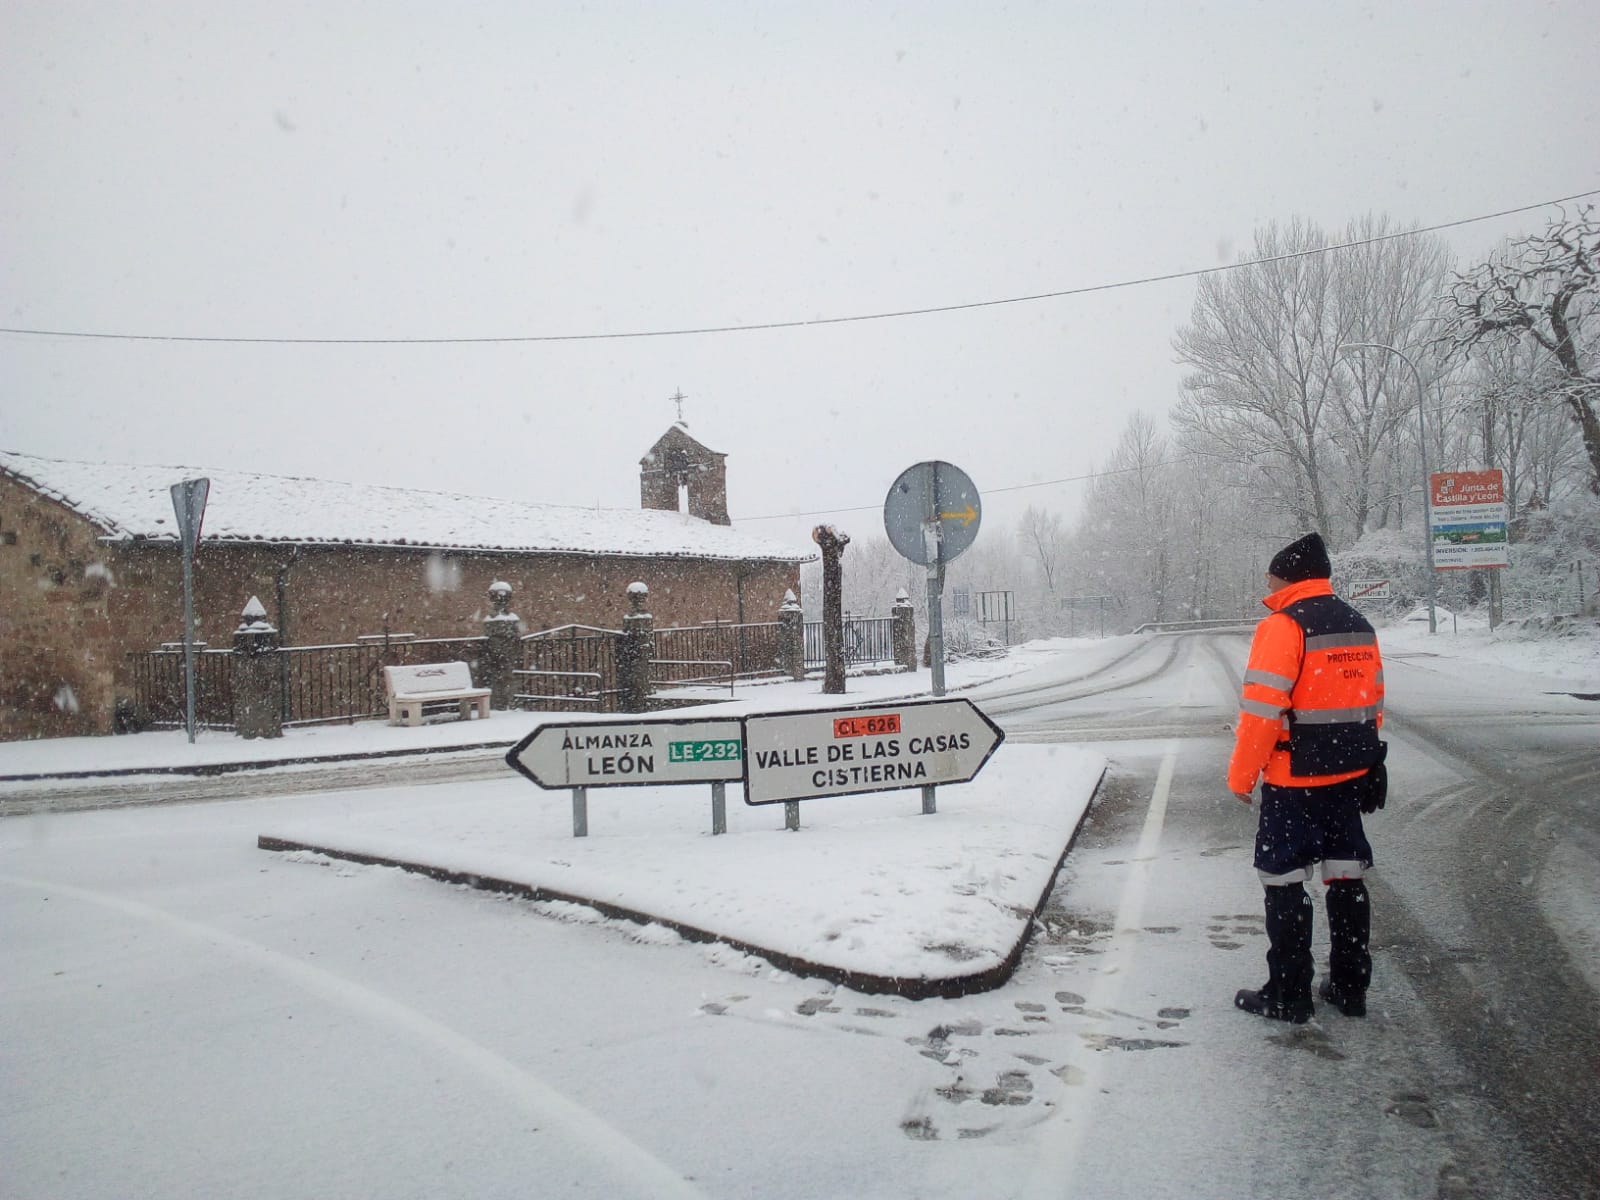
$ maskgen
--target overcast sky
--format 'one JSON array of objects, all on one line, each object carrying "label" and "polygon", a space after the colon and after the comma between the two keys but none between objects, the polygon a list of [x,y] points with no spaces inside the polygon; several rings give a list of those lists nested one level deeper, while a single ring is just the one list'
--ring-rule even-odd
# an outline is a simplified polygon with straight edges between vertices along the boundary
[{"label": "overcast sky", "polygon": [[[1596,3],[928,4],[798,3],[472,4],[7,0],[0,8],[0,325],[24,329],[217,338],[306,339],[556,338],[840,318],[1020,297],[1215,266],[1236,259],[1265,221],[1304,216],[1331,230],[1368,211],[1430,226],[1600,188]],[[984,525],[1010,525],[1028,502],[1072,514],[1084,485],[1024,486],[1084,474],[1105,459],[1132,409],[1163,415],[1179,394],[1170,340],[1194,301],[1192,279],[929,315],[761,331],[447,345],[259,345],[0,335],[0,448],[54,457],[229,467],[606,507],[638,505],[637,460],[678,414],[669,397],[681,389],[690,433],[729,456],[730,508],[751,532],[799,538],[820,519],[872,537],[889,484],[905,466],[939,457],[965,468],[988,502]],[[1446,235],[1464,258],[1544,222],[1542,211],[1468,225]]]}]

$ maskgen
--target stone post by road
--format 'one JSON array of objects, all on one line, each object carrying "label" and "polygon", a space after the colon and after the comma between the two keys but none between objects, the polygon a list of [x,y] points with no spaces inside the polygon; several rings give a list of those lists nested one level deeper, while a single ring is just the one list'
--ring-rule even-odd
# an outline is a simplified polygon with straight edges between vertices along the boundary
[{"label": "stone post by road", "polygon": [[619,706],[623,712],[646,712],[651,694],[650,673],[653,639],[653,617],[645,608],[649,593],[648,585],[637,581],[628,585],[627,594],[630,610],[624,618],[618,654]]},{"label": "stone post by road", "polygon": [[245,739],[282,737],[282,703],[278,632],[266,619],[266,612],[258,599],[252,596],[241,614],[242,619],[234,634],[233,656],[233,695],[236,733]]},{"label": "stone post by road", "polygon": [[781,650],[780,660],[783,669],[793,681],[803,681],[805,677],[804,613],[792,590],[786,590],[784,599],[779,611]]},{"label": "stone post by road", "polygon": [[520,618],[510,610],[511,584],[497,580],[489,586],[490,613],[484,620],[483,625],[486,642],[480,664],[481,678],[474,682],[491,689],[491,709],[509,709],[513,707],[516,688],[514,671],[521,666]]},{"label": "stone post by road", "polygon": [[892,641],[894,662],[903,670],[914,672],[917,668],[917,655],[914,607],[903,587],[898,592],[891,610],[892,622]]}]

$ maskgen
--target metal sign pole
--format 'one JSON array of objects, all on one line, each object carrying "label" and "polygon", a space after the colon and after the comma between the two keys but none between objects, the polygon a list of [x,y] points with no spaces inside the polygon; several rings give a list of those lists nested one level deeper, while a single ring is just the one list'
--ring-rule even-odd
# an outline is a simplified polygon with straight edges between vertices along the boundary
[{"label": "metal sign pole", "polygon": [[572,820],[574,837],[587,837],[587,786],[576,786],[571,789],[572,793]]},{"label": "metal sign pole", "polygon": [[193,546],[185,544],[182,555],[184,614],[184,652],[186,691],[186,726],[188,742],[192,744],[196,741],[196,706],[194,656],[193,567]]},{"label": "metal sign pole", "polygon": [[941,601],[946,564],[963,553],[977,534],[981,515],[977,490],[962,470],[942,461],[926,461],[903,471],[890,489],[884,508],[885,529],[894,548],[909,561],[927,566],[928,639],[933,695],[941,698],[945,692],[944,665],[944,633]]},{"label": "metal sign pole", "polygon": [[717,781],[711,784],[712,800],[712,835],[719,835],[725,834],[727,829],[726,818],[725,782]]},{"label": "metal sign pole", "polygon": [[927,474],[928,482],[925,535],[928,548],[928,567],[927,592],[932,694],[936,697],[945,696],[944,647],[942,612],[943,557],[942,524],[939,509],[939,464],[935,461]]},{"label": "metal sign pole", "polygon": [[942,697],[945,693],[943,638],[939,570],[937,566],[929,565],[927,579],[927,602],[929,614],[929,638],[933,696]]},{"label": "metal sign pole", "polygon": [[169,489],[179,530],[183,573],[185,688],[186,694],[186,729],[189,742],[194,744],[196,733],[194,651],[193,561],[195,549],[199,539],[209,491],[209,478],[180,481]]}]

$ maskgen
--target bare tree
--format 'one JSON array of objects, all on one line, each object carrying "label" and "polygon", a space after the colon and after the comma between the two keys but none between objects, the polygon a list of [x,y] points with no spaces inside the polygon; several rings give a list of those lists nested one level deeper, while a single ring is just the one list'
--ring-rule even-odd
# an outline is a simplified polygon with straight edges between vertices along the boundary
[{"label": "bare tree", "polygon": [[1054,593],[1065,566],[1068,538],[1062,519],[1057,513],[1029,506],[1025,511],[1019,523],[1018,536],[1025,554],[1035,562],[1047,593]]},{"label": "bare tree", "polygon": [[1082,573],[1100,593],[1115,597],[1116,607],[1132,621],[1171,619],[1182,598],[1175,594],[1178,522],[1178,498],[1167,439],[1148,415],[1137,411],[1131,415],[1104,472],[1091,483],[1078,538],[1083,554]]},{"label": "bare tree", "polygon": [[[843,603],[847,613],[864,616],[887,616],[898,592],[904,589],[913,599],[923,593],[923,570],[900,556],[884,536],[870,536],[852,542],[843,575]],[[813,601],[820,603],[821,587],[821,564],[816,561],[802,568],[803,591],[809,607],[814,608]]]},{"label": "bare tree", "polygon": [[1280,508],[1296,529],[1316,528],[1333,541],[1358,537],[1385,508],[1396,445],[1415,413],[1416,391],[1393,355],[1341,360],[1340,349],[1353,342],[1413,345],[1441,287],[1447,260],[1442,242],[1423,235],[1398,238],[1386,219],[1370,217],[1349,224],[1333,250],[1325,233],[1308,223],[1270,224],[1256,235],[1251,265],[1203,278],[1189,325],[1173,341],[1182,361],[1194,368],[1173,419],[1194,449],[1256,475],[1263,500]]},{"label": "bare tree", "polygon": [[1191,325],[1180,330],[1174,343],[1182,360],[1196,369],[1184,382],[1186,396],[1174,415],[1178,428],[1202,436],[1226,456],[1276,467],[1297,480],[1291,494],[1300,522],[1326,530],[1331,525],[1322,474],[1323,426],[1330,383],[1326,320],[1330,300],[1328,256],[1301,252],[1325,248],[1328,239],[1312,227],[1297,220],[1281,231],[1275,223],[1257,234],[1253,256],[1267,262],[1201,279]]},{"label": "bare tree", "polygon": [[1553,393],[1577,424],[1589,467],[1589,490],[1600,496],[1600,374],[1595,364],[1600,306],[1600,225],[1592,205],[1585,205],[1574,218],[1562,213],[1541,233],[1517,240],[1465,274],[1456,276],[1449,293],[1449,313],[1440,341],[1457,351],[1471,351],[1483,344],[1507,340],[1529,340],[1553,358],[1560,371],[1560,385]]}]

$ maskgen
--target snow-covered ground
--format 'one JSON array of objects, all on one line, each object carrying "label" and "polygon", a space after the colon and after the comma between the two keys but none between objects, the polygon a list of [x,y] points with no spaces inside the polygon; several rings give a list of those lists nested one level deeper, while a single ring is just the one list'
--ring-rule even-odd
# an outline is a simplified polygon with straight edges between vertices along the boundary
[{"label": "snow-covered ground", "polygon": [[[354,839],[372,849],[515,875],[758,943],[882,975],[933,970],[1004,945],[1036,901],[1105,761],[1096,751],[1008,741],[974,783],[939,789],[938,814],[922,816],[916,790],[802,803],[800,834],[783,831],[783,805],[747,807],[729,785],[727,836],[711,836],[708,788],[590,790],[588,838],[572,838],[569,793],[541,790],[520,776],[85,812],[42,812],[0,820],[0,925],[9,963],[0,983],[0,1072],[16,1098],[0,1122],[0,1191],[17,1197],[132,1195],[652,1195],[882,1197],[999,1194],[1058,1194],[1059,1173],[1108,1182],[1098,1195],[1205,1194],[1262,1138],[1294,1136],[1295,1121],[1262,1092],[1261,1029],[1226,1008],[1226,986],[1257,983],[1257,888],[1235,845],[1164,845],[1155,803],[1138,843],[1067,857],[1076,910],[1048,914],[1033,976],[1022,991],[914,1003],[805,982],[725,944],[689,949],[666,927],[607,921],[579,905],[502,899],[377,867],[255,848],[260,833]],[[497,714],[486,722],[298,730],[272,743],[165,734],[0,746],[0,796],[67,784],[17,776],[118,769],[148,799],[164,768],[435,749],[490,764],[545,716]],[[1445,619],[1437,636],[1412,621],[1379,632],[1387,656],[1427,670],[1390,669],[1392,686],[1486,703],[1600,690],[1600,633],[1591,622],[1539,637]],[[1307,1069],[1319,1061],[1347,1074],[1392,1072],[1412,1034],[1402,1017],[1317,1030],[1295,1078],[1328,1114],[1354,1102]],[[952,664],[951,694],[1003,692],[1010,674],[1073,680],[1117,659],[1138,638],[1037,642],[992,661]],[[1127,754],[1161,757],[1160,803],[1230,807],[1212,761],[1129,741]],[[1591,864],[1578,863],[1541,898],[1579,945],[1600,923]],[[749,688],[723,713],[829,705],[815,682]],[[1400,1120],[1373,1151],[1390,1165],[1417,1157],[1431,1173],[1441,1151]],[[926,689],[926,675],[852,678],[844,703],[876,703]],[[1179,1054],[1204,1083],[1202,1096],[1164,1074]],[[1387,1005],[1405,1013],[1405,981],[1389,976]],[[280,784],[301,767],[264,767]],[[1336,1179],[1326,1194],[1365,1194]]]},{"label": "snow-covered ground", "polygon": [[1427,610],[1418,608],[1402,620],[1379,628],[1380,645],[1385,655],[1433,655],[1469,672],[1479,688],[1502,678],[1514,678],[1543,690],[1600,693],[1600,620],[1590,617],[1538,618],[1505,622],[1491,632],[1486,618],[1475,613],[1457,615],[1443,608],[1436,609],[1437,633],[1429,634]]},{"label": "snow-covered ground", "polygon": [[[725,835],[711,837],[711,786],[592,788],[586,802],[588,834],[575,838],[570,790],[544,791],[507,768],[503,780],[476,783],[442,805],[436,787],[387,789],[388,803],[291,820],[264,820],[258,834],[272,841],[363,860],[378,859],[654,919],[677,930],[712,937],[873,989],[892,990],[898,980],[994,979],[1015,956],[1106,766],[1103,755],[1062,746],[1004,748],[974,781],[936,790],[937,820],[922,819],[918,789],[805,801],[802,838],[785,837],[782,805],[746,806],[739,783],[729,785]],[[227,734],[203,733],[192,746],[181,732],[0,745],[0,773],[21,789],[106,782],[105,771],[134,771],[127,784],[160,782],[153,769],[252,765],[277,775],[360,755],[411,757],[424,750],[497,756],[540,724],[639,719],[578,714],[495,713],[489,720],[447,720],[410,728],[370,720],[353,726],[291,729],[283,739],[245,741]],[[879,703],[923,692],[926,674],[877,674],[851,678],[844,696],[822,696],[816,681],[752,684],[738,700],[694,710],[694,717]],[[1002,676],[1050,650],[1027,646],[1009,657],[952,664],[946,682],[953,690]],[[69,779],[48,774],[68,762]]]}]

